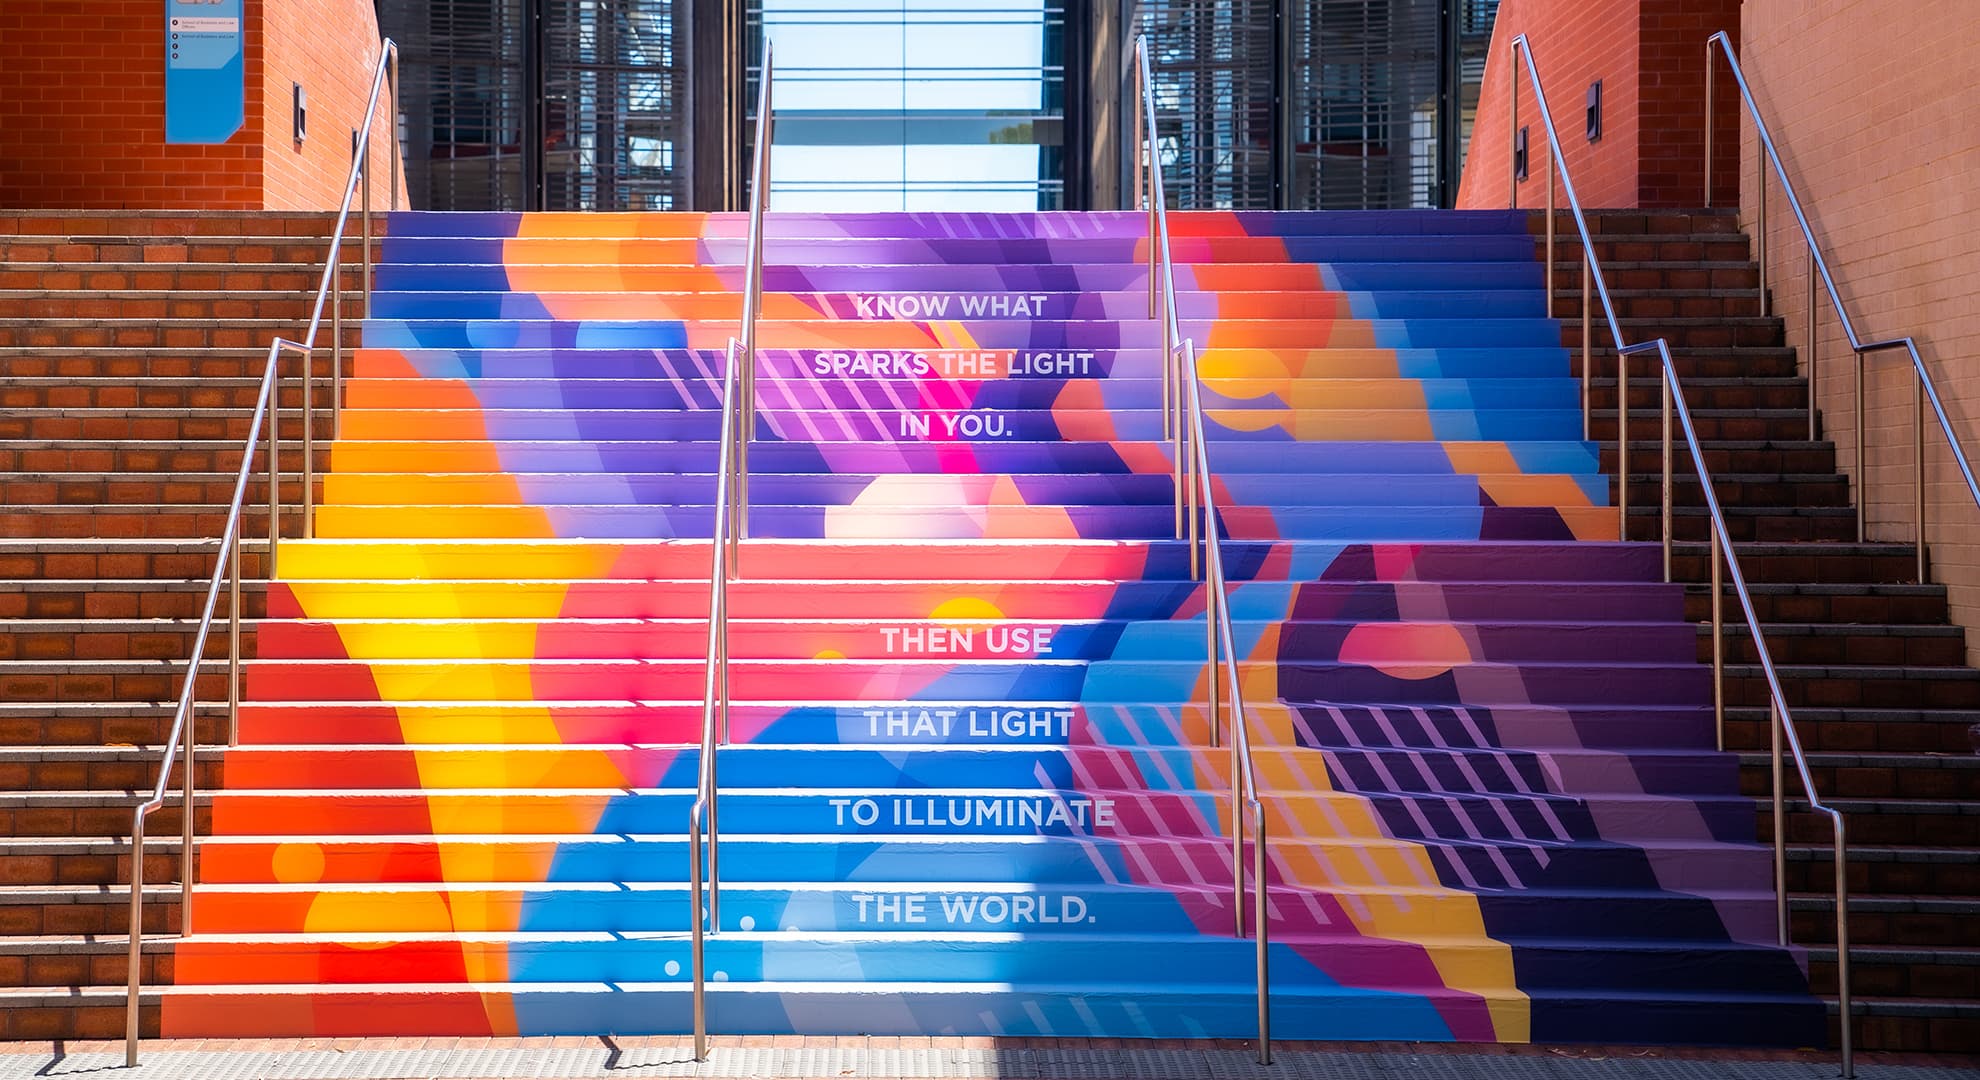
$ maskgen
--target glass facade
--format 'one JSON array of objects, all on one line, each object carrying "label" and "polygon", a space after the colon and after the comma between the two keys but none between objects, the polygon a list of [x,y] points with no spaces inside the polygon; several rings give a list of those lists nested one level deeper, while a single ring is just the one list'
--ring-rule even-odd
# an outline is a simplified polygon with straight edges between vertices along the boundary
[{"label": "glass facade", "polygon": [[[776,77],[772,191],[779,210],[1024,210],[1060,207],[1064,202],[1065,7],[1056,0],[796,0],[767,0],[750,11],[752,38],[772,42]],[[752,65],[750,104],[760,70]]]},{"label": "glass facade", "polygon": [[[1128,133],[1097,128],[1126,118],[1132,86],[1111,113],[1085,100],[1116,73],[1090,70],[1132,57],[1131,35],[1146,32],[1152,46],[1161,158],[1174,205],[1195,208],[1372,208],[1447,205],[1453,196],[1498,0],[750,0],[738,7],[721,0],[380,0],[381,25],[401,43],[409,186],[416,206],[467,209],[717,209],[740,204],[763,40],[774,43],[776,64],[773,188],[778,209],[904,210],[1081,208],[1111,205],[1076,165]],[[1088,46],[1107,34],[1112,51]]]}]

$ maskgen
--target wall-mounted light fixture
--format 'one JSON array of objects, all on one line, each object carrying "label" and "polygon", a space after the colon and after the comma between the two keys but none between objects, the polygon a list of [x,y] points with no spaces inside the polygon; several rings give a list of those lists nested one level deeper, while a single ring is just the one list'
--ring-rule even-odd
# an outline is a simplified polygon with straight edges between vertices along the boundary
[{"label": "wall-mounted light fixture", "polygon": [[1513,155],[1514,176],[1516,181],[1523,181],[1527,179],[1529,158],[1528,149],[1528,127],[1522,126],[1516,133],[1514,142]]},{"label": "wall-mounted light fixture", "polygon": [[1602,91],[1602,81],[1598,79],[1590,85],[1587,93],[1585,119],[1587,141],[1594,142],[1602,137],[1602,115],[1601,111]]},{"label": "wall-mounted light fixture", "polygon": [[306,137],[307,103],[306,93],[300,83],[292,83],[292,121],[294,142],[300,144],[304,142]]}]

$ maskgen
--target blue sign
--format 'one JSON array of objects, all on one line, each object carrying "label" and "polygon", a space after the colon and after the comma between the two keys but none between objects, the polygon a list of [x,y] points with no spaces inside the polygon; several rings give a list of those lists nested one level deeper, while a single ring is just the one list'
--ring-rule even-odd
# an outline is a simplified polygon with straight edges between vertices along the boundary
[{"label": "blue sign", "polygon": [[244,124],[245,92],[243,0],[166,0],[166,143],[171,144],[214,144],[226,142]]}]

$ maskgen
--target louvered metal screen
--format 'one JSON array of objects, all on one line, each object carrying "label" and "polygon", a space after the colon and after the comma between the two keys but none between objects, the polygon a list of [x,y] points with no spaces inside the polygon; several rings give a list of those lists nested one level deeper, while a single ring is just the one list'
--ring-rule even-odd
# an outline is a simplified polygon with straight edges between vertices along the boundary
[{"label": "louvered metal screen", "polygon": [[[670,209],[683,205],[685,111],[675,0],[382,0],[383,29],[401,42],[401,97],[406,120],[407,179],[414,206],[433,209],[525,209],[537,204],[529,185],[541,185],[540,204],[547,209],[599,210]],[[540,92],[528,63],[541,55]]]}]

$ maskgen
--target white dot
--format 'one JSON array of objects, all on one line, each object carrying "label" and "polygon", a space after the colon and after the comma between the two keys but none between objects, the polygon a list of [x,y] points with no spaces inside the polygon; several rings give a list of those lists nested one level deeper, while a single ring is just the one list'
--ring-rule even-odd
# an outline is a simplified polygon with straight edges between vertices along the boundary
[{"label": "white dot", "polygon": [[720,982],[725,982],[729,980],[727,973],[722,971],[716,971],[713,975],[713,981]]},{"label": "white dot", "polygon": [[739,921],[740,929],[744,931],[752,931],[756,924],[754,917],[745,915]]},{"label": "white dot", "polygon": [[669,976],[674,976],[678,975],[681,969],[680,962],[673,960],[668,960],[664,967],[665,973]]}]

